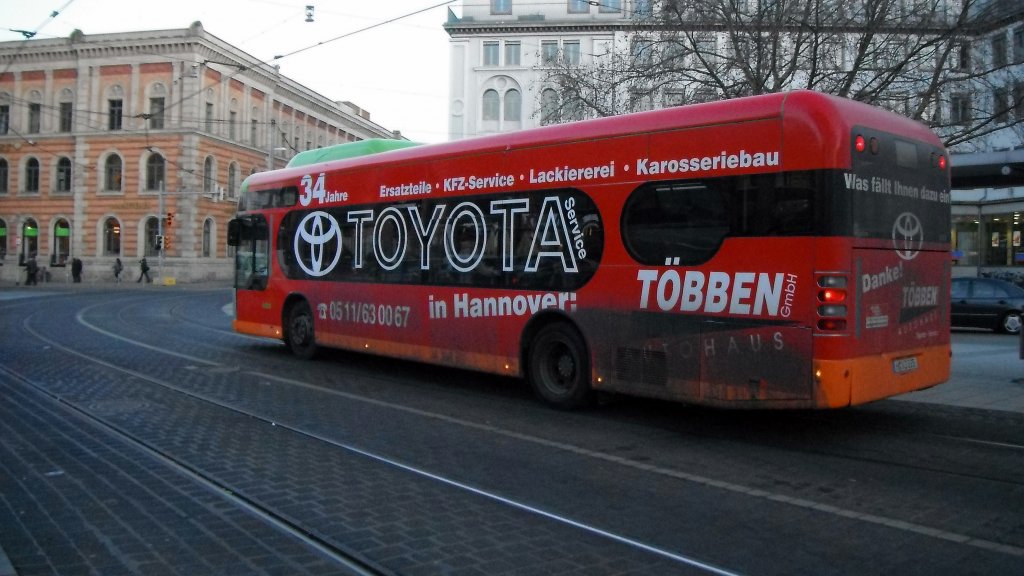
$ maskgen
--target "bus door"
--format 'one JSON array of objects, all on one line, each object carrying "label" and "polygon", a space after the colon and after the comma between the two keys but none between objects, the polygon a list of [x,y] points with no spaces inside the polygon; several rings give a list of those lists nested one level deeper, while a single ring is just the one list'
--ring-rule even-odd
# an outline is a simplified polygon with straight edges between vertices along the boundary
[{"label": "bus door", "polygon": [[238,290],[262,290],[266,288],[269,275],[270,249],[269,226],[266,219],[263,215],[255,214],[235,218],[229,222],[228,231],[228,245],[235,247],[235,275],[234,287]]}]

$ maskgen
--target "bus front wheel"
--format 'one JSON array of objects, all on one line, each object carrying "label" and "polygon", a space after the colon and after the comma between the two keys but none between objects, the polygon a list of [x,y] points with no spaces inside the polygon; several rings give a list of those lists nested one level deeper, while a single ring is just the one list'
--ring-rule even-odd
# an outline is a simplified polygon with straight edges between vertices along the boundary
[{"label": "bus front wheel", "polygon": [[528,364],[528,379],[534,391],[542,400],[558,408],[569,409],[584,406],[590,403],[593,395],[589,382],[590,368],[585,344],[581,335],[570,325],[558,323],[542,328],[533,341],[529,349]]},{"label": "bus front wheel", "polygon": [[313,316],[309,305],[304,299],[292,306],[289,312],[285,337],[285,341],[294,355],[303,359],[309,359],[313,357],[317,349],[315,338]]}]

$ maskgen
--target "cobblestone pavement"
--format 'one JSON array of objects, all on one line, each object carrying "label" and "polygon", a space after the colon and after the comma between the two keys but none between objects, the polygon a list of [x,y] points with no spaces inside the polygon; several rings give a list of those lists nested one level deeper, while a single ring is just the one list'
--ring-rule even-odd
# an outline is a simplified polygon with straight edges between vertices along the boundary
[{"label": "cobblestone pavement", "polygon": [[[649,404],[571,415],[540,408],[514,386],[478,391],[472,385],[445,382],[454,372],[440,371],[436,382],[419,367],[363,359],[350,367],[344,357],[299,364],[274,343],[246,339],[225,330],[230,292],[218,286],[133,287],[103,294],[80,288],[46,295],[21,289],[0,291],[0,576],[68,574],[702,574],[780,574],[813,572],[934,574],[950,567],[1013,575],[1024,557],[1024,493],[1020,463],[994,442],[939,447],[947,419],[978,437],[1018,445],[1021,417],[1008,402],[998,411],[919,402],[885,402],[872,409],[799,422],[762,415],[732,416]],[[967,339],[976,348],[991,341]]]}]

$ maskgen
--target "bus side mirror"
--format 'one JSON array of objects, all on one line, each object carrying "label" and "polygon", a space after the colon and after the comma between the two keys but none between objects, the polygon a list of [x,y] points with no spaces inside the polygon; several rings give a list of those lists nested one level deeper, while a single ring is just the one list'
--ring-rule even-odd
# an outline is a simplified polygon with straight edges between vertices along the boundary
[{"label": "bus side mirror", "polygon": [[240,220],[236,219],[231,219],[228,224],[227,237],[227,245],[234,247],[238,247],[240,243],[241,230],[242,224]]}]

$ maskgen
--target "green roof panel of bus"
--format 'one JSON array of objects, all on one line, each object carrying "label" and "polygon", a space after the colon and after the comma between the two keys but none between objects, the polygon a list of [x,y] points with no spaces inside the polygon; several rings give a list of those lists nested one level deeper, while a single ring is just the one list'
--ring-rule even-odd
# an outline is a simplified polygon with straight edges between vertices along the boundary
[{"label": "green roof panel of bus", "polygon": [[342,144],[300,152],[293,156],[287,165],[288,168],[368,155],[420,145],[420,143],[403,140],[381,139],[367,139],[359,141]]}]

